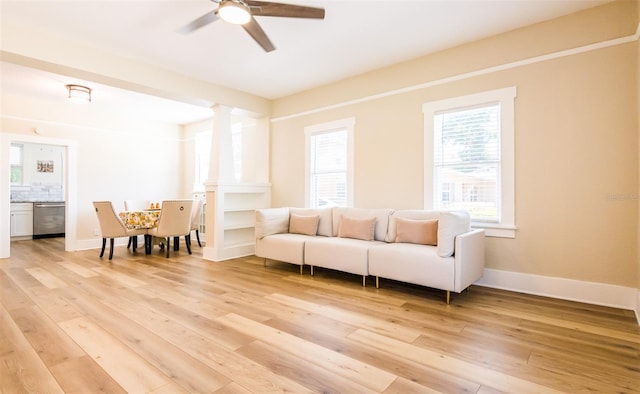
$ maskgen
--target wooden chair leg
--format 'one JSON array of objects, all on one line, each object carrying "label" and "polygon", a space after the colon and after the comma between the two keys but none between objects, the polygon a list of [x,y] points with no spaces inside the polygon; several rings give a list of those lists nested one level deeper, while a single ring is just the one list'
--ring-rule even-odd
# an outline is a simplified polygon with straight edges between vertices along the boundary
[{"label": "wooden chair leg", "polygon": [[130,237],[130,241],[132,244],[132,248],[133,252],[136,252],[137,248],[137,236],[133,237]]},{"label": "wooden chair leg", "polygon": [[166,258],[170,257],[169,256],[170,242],[170,237],[166,237],[166,244],[167,242],[166,249]]},{"label": "wooden chair leg", "polygon": [[106,238],[103,237],[102,240],[102,246],[100,254],[100,256],[98,257],[102,258],[104,254],[106,243]]},{"label": "wooden chair leg", "polygon": [[179,251],[179,244],[180,246],[179,239],[181,238],[177,237],[174,237],[174,251]]},{"label": "wooden chair leg", "polygon": [[185,242],[188,252],[188,254],[192,254],[191,247],[191,243],[190,234],[186,234],[188,235],[185,235]]},{"label": "wooden chair leg", "polygon": [[201,245],[201,242],[199,236],[199,230],[196,229],[195,231],[198,244],[199,247],[203,247]]},{"label": "wooden chair leg", "polygon": [[128,241],[127,248],[128,250],[131,246],[132,244],[133,237],[130,236]]},{"label": "wooden chair leg", "polygon": [[110,245],[109,260],[111,260],[113,256],[114,248],[114,238],[110,238]]}]

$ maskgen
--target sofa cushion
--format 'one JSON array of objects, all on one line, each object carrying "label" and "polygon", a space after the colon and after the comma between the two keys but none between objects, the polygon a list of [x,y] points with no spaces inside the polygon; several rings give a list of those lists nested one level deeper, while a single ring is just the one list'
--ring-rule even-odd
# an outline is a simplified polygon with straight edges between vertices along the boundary
[{"label": "sofa cushion", "polygon": [[395,242],[402,243],[410,243],[426,245],[437,245],[438,225],[438,219],[426,220],[419,220],[400,218],[400,217],[396,219],[396,237]]},{"label": "sofa cushion", "polygon": [[289,226],[289,233],[307,235],[311,236],[315,236],[317,232],[319,220],[319,215],[307,216],[298,215],[291,213],[290,217]]},{"label": "sofa cushion", "polygon": [[283,233],[287,233],[289,229],[289,208],[285,207],[283,208],[273,208],[256,210],[255,229],[256,238],[260,239],[269,235]]},{"label": "sofa cushion", "polygon": [[367,241],[349,238],[331,237],[308,237],[305,243],[304,254],[305,264],[314,266],[327,268],[362,275],[368,275],[368,250],[376,245],[384,245],[384,242],[374,241]]},{"label": "sofa cushion", "polygon": [[338,230],[338,237],[345,238],[351,238],[370,241],[374,239],[374,235],[376,222],[376,218],[357,219],[343,216],[341,218]]},{"label": "sofa cushion", "polygon": [[384,241],[386,236],[389,222],[389,216],[394,211],[391,209],[369,209],[357,208],[335,207],[332,209],[333,215],[333,236],[337,237],[341,216],[357,219],[365,219],[375,217],[376,221],[374,235],[374,239],[380,241]]},{"label": "sofa cushion", "polygon": [[332,217],[332,208],[319,208],[315,209],[311,208],[290,208],[290,213],[303,216],[310,216],[319,215],[319,221],[317,231],[317,235],[331,237],[329,236],[333,236]]},{"label": "sofa cushion", "polygon": [[397,225],[396,222],[399,217],[418,220],[438,219],[438,237],[437,246],[439,257],[448,257],[454,255],[455,237],[465,232],[470,231],[470,216],[468,212],[464,211],[441,211],[419,210],[399,210],[394,212],[389,219],[389,230],[385,240],[388,242],[395,242]]},{"label": "sofa cushion", "polygon": [[455,270],[454,257],[441,258],[438,254],[437,247],[433,246],[404,243],[389,243],[369,248],[369,274],[380,277],[446,290],[455,291]]},{"label": "sofa cushion", "polygon": [[282,233],[275,234],[256,240],[255,251],[256,256],[300,265],[304,265],[304,245],[306,240],[311,238],[308,236],[299,234]]},{"label": "sofa cushion", "polygon": [[458,235],[470,231],[470,216],[468,212],[464,211],[443,211],[439,213],[438,234],[438,253],[440,257],[449,257],[454,254],[455,238]]},{"label": "sofa cushion", "polygon": [[439,218],[439,211],[421,210],[397,210],[392,213],[389,218],[389,226],[387,234],[385,240],[387,242],[396,242],[397,219],[401,218],[417,220],[434,220]]}]

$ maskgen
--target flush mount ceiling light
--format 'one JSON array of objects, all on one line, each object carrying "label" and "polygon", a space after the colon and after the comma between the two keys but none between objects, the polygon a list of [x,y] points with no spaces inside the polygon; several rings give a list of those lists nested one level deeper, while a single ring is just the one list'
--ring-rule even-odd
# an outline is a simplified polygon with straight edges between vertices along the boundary
[{"label": "flush mount ceiling light", "polygon": [[69,101],[76,103],[91,103],[91,89],[87,87],[79,85],[75,85],[71,84],[66,86],[68,90],[68,97]]},{"label": "flush mount ceiling light", "polygon": [[219,16],[224,20],[230,23],[242,25],[250,21],[251,17],[250,7],[242,0],[221,0],[217,11]]}]

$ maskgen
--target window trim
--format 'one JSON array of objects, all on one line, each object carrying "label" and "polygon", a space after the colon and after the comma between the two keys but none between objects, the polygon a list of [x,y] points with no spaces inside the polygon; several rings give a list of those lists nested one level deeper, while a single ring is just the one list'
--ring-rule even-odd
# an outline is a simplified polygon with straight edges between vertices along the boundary
[{"label": "window trim", "polygon": [[355,117],[352,117],[304,127],[305,137],[305,207],[311,207],[311,199],[310,187],[311,183],[310,176],[310,171],[311,137],[320,134],[333,132],[346,129],[347,133],[347,170],[346,179],[347,207],[354,207],[354,139]]},{"label": "window trim", "polygon": [[515,129],[514,102],[517,95],[516,86],[429,102],[423,104],[424,128],[424,209],[434,209],[434,167],[433,163],[434,141],[434,117],[437,112],[444,111],[492,102],[500,102],[501,143],[500,150],[501,154],[500,169],[500,193],[501,217],[499,223],[474,222],[470,223],[473,228],[485,228],[487,236],[515,238],[515,154]]}]

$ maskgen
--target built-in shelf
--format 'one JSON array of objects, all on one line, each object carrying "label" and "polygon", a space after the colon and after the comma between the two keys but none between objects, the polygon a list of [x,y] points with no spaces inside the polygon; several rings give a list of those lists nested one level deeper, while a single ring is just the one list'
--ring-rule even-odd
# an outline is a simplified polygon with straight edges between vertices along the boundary
[{"label": "built-in shelf", "polygon": [[218,261],[255,254],[255,210],[270,207],[270,185],[262,183],[252,184],[230,184],[210,183],[206,185],[207,197],[207,209],[206,216],[211,218],[208,222],[213,228],[207,228],[207,245],[204,249],[203,257],[209,260]]}]

